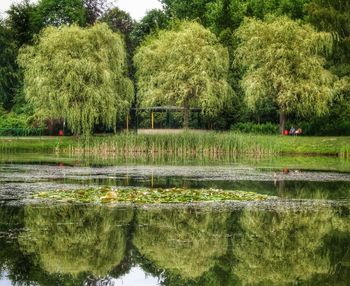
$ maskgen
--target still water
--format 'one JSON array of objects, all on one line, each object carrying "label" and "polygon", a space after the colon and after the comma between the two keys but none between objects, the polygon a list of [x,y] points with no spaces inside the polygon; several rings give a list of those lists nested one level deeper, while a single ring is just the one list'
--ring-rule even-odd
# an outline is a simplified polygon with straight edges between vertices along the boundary
[{"label": "still water", "polygon": [[[116,285],[135,286],[167,285],[171,286],[190,285],[342,285],[350,286],[350,163],[333,158],[288,159],[250,162],[242,161],[201,164],[155,164],[145,163],[80,161],[76,158],[50,158],[46,160],[44,154],[41,162],[18,156],[0,158],[0,285]],[[99,185],[106,185],[126,188],[130,186],[151,187],[166,187],[217,188],[258,192],[280,197],[273,202],[191,206],[182,205],[146,206],[111,206],[72,204],[46,204],[30,199],[33,193],[49,189],[67,189]]]}]

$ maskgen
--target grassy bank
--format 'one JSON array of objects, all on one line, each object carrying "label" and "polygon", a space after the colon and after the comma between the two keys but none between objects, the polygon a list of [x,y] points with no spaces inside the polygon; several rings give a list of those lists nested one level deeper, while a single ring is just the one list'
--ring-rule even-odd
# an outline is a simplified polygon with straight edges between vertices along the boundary
[{"label": "grassy bank", "polygon": [[85,153],[100,155],[105,155],[112,154],[123,156],[133,156],[149,154],[162,155],[167,154],[182,157],[190,156],[199,157],[210,157],[242,155],[242,154],[258,156],[271,155],[283,155],[287,154],[296,155],[332,155],[342,157],[350,157],[350,137],[308,137],[302,136],[298,137],[282,136],[254,135],[227,132],[217,133],[213,132],[195,133],[188,132],[183,134],[151,135],[120,134],[116,136],[97,136],[90,138],[88,143],[72,137],[38,137],[0,138],[0,152],[50,152],[76,154]]}]

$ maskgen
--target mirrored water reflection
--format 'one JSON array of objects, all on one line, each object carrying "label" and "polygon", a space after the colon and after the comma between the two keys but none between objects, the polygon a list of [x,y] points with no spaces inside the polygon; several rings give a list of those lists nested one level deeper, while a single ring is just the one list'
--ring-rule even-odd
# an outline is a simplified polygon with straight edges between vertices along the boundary
[{"label": "mirrored water reflection", "polygon": [[[108,286],[117,285],[132,286],[179,285],[202,286],[239,286],[320,285],[349,286],[350,277],[350,161],[342,161],[336,158],[284,158],[250,161],[210,162],[198,162],[194,164],[151,165],[147,159],[142,165],[126,162],[117,166],[114,160],[85,161],[78,158],[63,158],[45,154],[29,156],[0,154],[0,285],[27,285]],[[176,207],[111,207],[95,205],[44,205],[37,202],[28,204],[25,198],[37,191],[99,185],[122,187],[156,187],[219,188],[230,190],[250,191],[277,196],[279,200],[270,204],[240,204],[236,206]]]},{"label": "mirrored water reflection", "polygon": [[269,208],[259,207],[244,207],[232,209],[196,208],[114,208],[99,206],[70,205],[52,206],[33,205],[23,206],[1,206],[0,211],[0,253],[1,285],[170,285],[347,285],[350,280],[350,208],[344,205],[315,204],[311,207],[303,207],[302,203],[286,204],[281,203]]}]

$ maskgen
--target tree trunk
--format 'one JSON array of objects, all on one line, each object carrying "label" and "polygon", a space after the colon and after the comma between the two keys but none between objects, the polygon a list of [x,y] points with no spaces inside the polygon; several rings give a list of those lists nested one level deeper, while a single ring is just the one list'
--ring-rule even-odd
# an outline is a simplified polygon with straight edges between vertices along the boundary
[{"label": "tree trunk", "polygon": [[285,129],[286,116],[284,112],[282,111],[280,111],[280,117],[279,128],[280,134],[284,135],[283,134]]},{"label": "tree trunk", "polygon": [[184,115],[183,122],[183,128],[185,129],[189,129],[189,119],[190,111],[188,107],[185,107],[184,111],[183,112],[183,117]]}]

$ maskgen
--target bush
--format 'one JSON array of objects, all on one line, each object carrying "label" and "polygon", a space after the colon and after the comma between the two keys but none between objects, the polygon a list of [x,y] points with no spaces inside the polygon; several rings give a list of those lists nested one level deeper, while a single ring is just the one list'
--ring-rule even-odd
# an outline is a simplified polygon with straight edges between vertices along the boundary
[{"label": "bush", "polygon": [[231,126],[231,130],[233,131],[245,133],[259,134],[263,134],[270,135],[279,134],[279,129],[278,125],[269,122],[261,124],[257,124],[252,122],[240,122]]},{"label": "bush", "polygon": [[29,125],[27,120],[28,116],[24,114],[17,114],[12,112],[7,114],[5,113],[1,113],[0,111],[0,136],[21,136],[36,135],[40,135],[44,132],[44,128],[34,128]]}]

